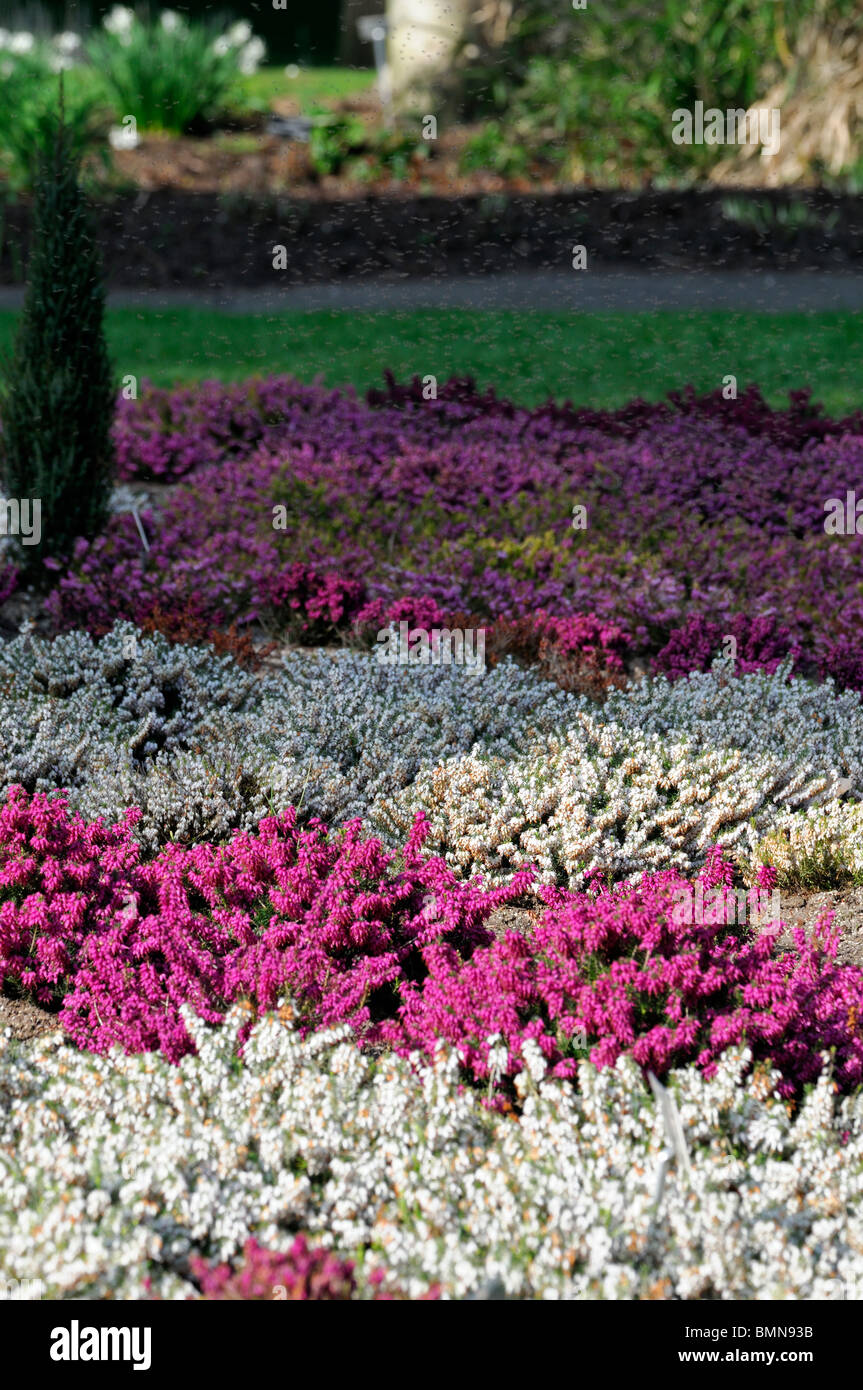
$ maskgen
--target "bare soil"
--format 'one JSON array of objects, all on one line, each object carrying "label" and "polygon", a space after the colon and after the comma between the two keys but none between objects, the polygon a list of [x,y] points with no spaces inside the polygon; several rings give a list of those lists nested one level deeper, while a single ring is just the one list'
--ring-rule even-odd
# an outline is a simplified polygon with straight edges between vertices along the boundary
[{"label": "bare soil", "polygon": [[[216,192],[170,186],[115,193],[94,203],[94,222],[104,256],[108,288],[139,290],[182,288],[202,293],[447,276],[569,270],[574,244],[586,246],[589,267],[688,269],[857,270],[863,263],[863,198],[826,192],[747,191],[735,194],[730,208],[727,192],[715,189],[627,192],[590,189],[539,191],[423,192],[407,184],[381,190],[289,187],[287,192],[275,191],[264,153],[251,156],[262,192],[228,187]],[[21,284],[26,269],[31,225],[30,203],[20,199],[0,208],[4,221],[0,250],[0,285]],[[274,269],[275,246],[286,247],[286,267]],[[272,159],[291,159],[275,150]],[[784,209],[799,209],[792,220]]]}]

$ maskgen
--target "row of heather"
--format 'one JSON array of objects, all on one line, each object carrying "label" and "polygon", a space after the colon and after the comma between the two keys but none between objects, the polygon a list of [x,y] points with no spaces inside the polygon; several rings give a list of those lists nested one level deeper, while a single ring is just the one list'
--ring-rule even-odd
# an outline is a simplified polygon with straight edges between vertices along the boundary
[{"label": "row of heather", "polygon": [[[130,484],[173,483],[157,506],[141,503],[147,550],[132,512],[116,512],[99,538],[78,542],[70,565],[47,560],[57,577],[45,609],[56,629],[107,630],[118,616],[182,639],[252,624],[306,643],[343,641],[373,644],[379,628],[401,620],[422,628],[486,625],[490,660],[506,651],[542,666],[565,686],[614,683],[636,661],[672,676],[706,668],[733,636],[740,670],[771,669],[788,656],[802,674],[834,678],[839,687],[863,688],[863,578],[859,536],[825,533],[825,504],[852,492],[863,473],[863,424],[858,416],[831,422],[799,392],[787,411],[772,411],[753,387],[735,402],[685,393],[653,406],[640,402],[606,414],[557,406],[525,410],[456,380],[426,403],[411,386],[370,394],[370,401],[276,377],[227,388],[215,383],[169,392],[147,387],[139,400],[121,402],[114,428],[120,476]],[[0,597],[11,592],[16,576],[5,570]]]},{"label": "row of heather", "polygon": [[[227,845],[168,846],[146,863],[131,833],[135,810],[114,827],[69,815],[64,799],[13,788],[0,814],[0,983],[59,1010],[59,1021],[77,1045],[102,1054],[118,1043],[128,1052],[158,1050],[174,1062],[194,1048],[181,1012],[185,1006],[213,1025],[238,1001],[250,1005],[249,1021],[280,1003],[301,1032],[349,1023],[360,1042],[432,1056],[442,1038],[456,1051],[466,1076],[503,1095],[524,1066],[527,1043],[537,1046],[554,1076],[573,1079],[580,1055],[606,1067],[625,1054],[658,1074],[692,1061],[710,1075],[726,1048],[744,1044],[780,1071],[782,1092],[790,1097],[819,1075],[829,1052],[838,1085],[853,1089],[863,1076],[863,974],[836,961],[836,939],[827,922],[808,939],[798,932],[794,951],[776,952],[777,923],[755,936],[729,930],[723,904],[734,870],[717,847],[700,875],[703,889],[713,893],[714,922],[694,925],[673,909],[691,885],[670,869],[608,890],[593,883],[585,892],[544,889],[544,909],[530,937],[512,929],[496,935],[487,924],[493,910],[520,897],[532,875],[525,869],[502,889],[458,881],[441,860],[422,857],[426,829],[420,817],[399,856],[386,854],[377,840],[362,838],[357,822],[332,835],[316,821],[300,831],[294,810],[262,821],[256,833],[236,833]],[[762,868],[752,891],[773,887],[774,871]]]}]

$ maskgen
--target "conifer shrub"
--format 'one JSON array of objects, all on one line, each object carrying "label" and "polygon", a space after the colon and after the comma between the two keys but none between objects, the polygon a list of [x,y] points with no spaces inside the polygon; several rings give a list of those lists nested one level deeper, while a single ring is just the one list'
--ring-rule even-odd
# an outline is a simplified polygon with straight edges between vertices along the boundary
[{"label": "conifer shrub", "polygon": [[7,508],[10,534],[16,531],[16,514],[28,515],[24,500],[29,499],[29,539],[23,526],[18,530],[17,561],[32,576],[41,573],[45,556],[68,556],[76,537],[93,537],[105,522],[114,461],[111,433],[116,391],[103,328],[104,300],[101,258],[80,184],[81,144],[66,121],[61,92],[60,112],[44,124],[35,181],[33,227],[26,295],[13,351],[0,373],[0,473],[5,499],[16,499],[18,507]]}]

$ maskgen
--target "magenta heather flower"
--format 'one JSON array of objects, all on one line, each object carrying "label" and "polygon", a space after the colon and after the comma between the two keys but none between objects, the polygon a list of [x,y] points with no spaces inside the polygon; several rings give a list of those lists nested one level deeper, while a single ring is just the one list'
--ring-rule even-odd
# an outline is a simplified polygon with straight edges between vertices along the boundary
[{"label": "magenta heather flower", "polygon": [[252,579],[256,584],[258,601],[271,618],[306,641],[327,640],[354,620],[362,604],[365,592],[363,584],[332,572],[320,573],[312,566],[297,562],[280,572],[253,574]]},{"label": "magenta heather flower", "polygon": [[[863,1080],[863,971],[836,962],[837,935],[826,918],[809,939],[797,931],[794,950],[775,953],[779,922],[758,935],[728,927],[731,867],[717,846],[710,852],[699,883],[706,912],[678,911],[694,887],[671,870],[647,876],[639,883],[573,893],[544,888],[546,911],[530,937],[511,931],[496,940],[485,924],[492,910],[524,893],[532,874],[523,870],[501,889],[459,882],[441,860],[421,857],[428,826],[420,815],[398,858],[363,836],[356,820],[332,835],[317,821],[300,830],[293,807],[222,845],[168,846],[146,864],[131,833],[136,809],[114,827],[69,816],[65,799],[15,787],[0,810],[0,982],[58,1009],[59,1022],[80,1046],[102,1053],[118,1043],[128,1052],[159,1050],[174,1062],[193,1048],[180,1011],[186,1004],[209,1023],[220,1023],[232,1002],[248,1001],[251,1019],[287,996],[292,1020],[301,1031],[348,1022],[361,1043],[432,1052],[441,1038],[456,1049],[469,1077],[484,1082],[490,1075],[490,1038],[502,1038],[507,1051],[504,1079],[522,1068],[524,1042],[535,1040],[556,1076],[572,1077],[583,1051],[599,1066],[612,1065],[624,1051],[660,1076],[677,1063],[695,1061],[709,1073],[725,1048],[743,1042],[782,1072],[782,1092],[791,1096],[820,1073],[823,1053],[833,1050],[836,1080],[847,1089]],[[776,876],[765,868],[751,894],[771,889]]]},{"label": "magenta heather flower", "polygon": [[463,957],[491,939],[484,922],[493,909],[519,895],[530,881],[529,871],[516,875],[509,886],[492,890],[458,881],[442,861],[421,856],[428,826],[420,815],[399,856],[401,869],[376,839],[363,839],[356,820],[331,837],[318,820],[300,830],[294,808],[262,821],[255,833],[237,832],[227,845],[167,846],[145,864],[130,831],[139,812],[132,810],[113,828],[68,816],[66,800],[13,788],[0,811],[0,979],[45,1004],[59,1003],[59,1022],[79,1045],[102,1053],[118,1042],[129,1052],[160,1050],[174,1062],[193,1047],[180,1012],[188,1004],[205,1021],[219,1023],[231,1003],[245,998],[257,1010],[273,1009],[284,993],[294,1000],[301,1030],[349,1021],[364,1040],[375,1041],[381,1020],[394,1012],[403,982],[423,972],[422,948],[437,940],[450,940]]},{"label": "magenta heather flower", "polygon": [[[836,1080],[846,1090],[863,1081],[863,971],[836,962],[838,938],[826,918],[809,938],[797,930],[794,950],[775,953],[779,922],[758,936],[727,928],[725,912],[707,912],[708,922],[691,921],[674,909],[693,886],[669,870],[598,893],[544,889],[548,909],[530,939],[512,931],[463,962],[447,942],[436,942],[423,952],[429,976],[406,987],[397,1019],[384,1025],[383,1036],[403,1054],[419,1048],[431,1055],[440,1038],[456,1049],[468,1076],[480,1082],[490,1078],[490,1051],[501,1037],[508,1054],[501,1076],[511,1078],[524,1066],[524,1044],[529,1038],[539,1046],[554,1076],[575,1077],[579,1055],[587,1055],[598,1066],[613,1065],[624,1052],[661,1077],[673,1066],[695,1061],[709,1076],[724,1049],[743,1042],[782,1073],[781,1094],[792,1096],[821,1073],[823,1052],[833,1051]],[[724,897],[730,867],[714,851],[701,882]]]},{"label": "magenta heather flower", "polygon": [[298,1235],[288,1250],[282,1253],[262,1248],[253,1237],[246,1242],[242,1265],[236,1270],[226,1263],[211,1268],[200,1256],[190,1259],[190,1271],[199,1284],[203,1300],[349,1300],[357,1296],[353,1261],[345,1260],[322,1248],[310,1248],[304,1235]]},{"label": "magenta heather flower", "polygon": [[706,671],[717,656],[724,654],[726,638],[733,637],[736,650],[736,670],[743,674],[761,670],[771,673],[790,655],[794,664],[801,656],[801,646],[792,640],[790,629],[776,625],[775,614],[752,618],[740,613],[724,624],[710,620],[699,614],[691,617],[683,627],[673,630],[665,646],[657,653],[653,663],[654,670],[675,679],[694,671]]},{"label": "magenta heather flower", "polygon": [[[190,1259],[190,1271],[200,1286],[202,1299],[210,1301],[239,1300],[293,1301],[300,1300],[330,1300],[347,1301],[358,1297],[354,1263],[322,1247],[311,1248],[306,1237],[300,1233],[284,1253],[263,1248],[253,1237],[245,1243],[242,1263],[235,1270],[227,1263],[211,1267],[201,1256]],[[368,1278],[373,1301],[391,1301],[404,1298],[402,1294],[381,1289],[386,1273],[378,1267]],[[434,1301],[440,1298],[440,1288],[435,1285],[418,1301]]]}]

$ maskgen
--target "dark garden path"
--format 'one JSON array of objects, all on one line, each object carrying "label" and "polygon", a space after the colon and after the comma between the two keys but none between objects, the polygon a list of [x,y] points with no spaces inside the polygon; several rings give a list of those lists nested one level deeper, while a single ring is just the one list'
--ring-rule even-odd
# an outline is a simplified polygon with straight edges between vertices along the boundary
[{"label": "dark garden path", "polygon": [[[108,294],[111,307],[168,308],[183,306],[211,307],[237,313],[310,312],[323,310],[396,312],[423,309],[614,312],[642,312],[654,310],[718,310],[774,313],[848,311],[863,310],[863,275],[845,271],[736,271],[603,269],[594,271],[533,271],[483,276],[393,277],[304,287],[239,289],[211,293],[186,289],[118,290]],[[1,288],[0,310],[19,307],[24,291],[18,288]]]}]

